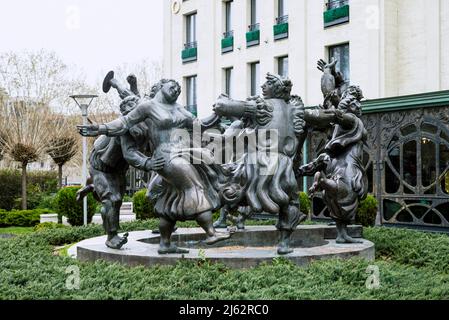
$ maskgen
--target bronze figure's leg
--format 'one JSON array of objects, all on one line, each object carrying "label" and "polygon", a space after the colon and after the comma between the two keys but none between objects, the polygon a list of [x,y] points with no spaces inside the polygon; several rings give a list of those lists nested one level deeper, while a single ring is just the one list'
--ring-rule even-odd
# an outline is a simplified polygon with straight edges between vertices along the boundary
[{"label": "bronze figure's leg", "polygon": [[87,196],[88,196],[89,193],[93,193],[94,191],[94,185],[92,184],[88,184],[83,188],[77,191],[76,196],[76,201],[78,202],[82,201],[83,198]]},{"label": "bronze figure's leg", "polygon": [[112,249],[121,249],[127,242],[128,233],[122,237],[118,235],[120,209],[122,202],[120,197],[113,196],[108,199],[102,200],[102,206],[101,211],[103,222],[104,229],[107,233],[107,237],[106,246]]},{"label": "bronze figure's leg", "polygon": [[231,222],[236,226],[238,230],[244,230],[245,228],[245,222],[246,218],[241,214],[240,213],[237,217],[230,215],[228,217]]},{"label": "bronze figure's leg", "polygon": [[347,231],[347,227],[348,223],[339,221],[336,222],[337,232],[337,237],[336,242],[340,244],[350,244],[355,243],[355,244],[359,243],[363,243],[363,241],[355,239],[349,236],[349,235]]},{"label": "bronze figure's leg", "polygon": [[279,219],[278,223],[276,227],[280,232],[280,240],[277,251],[279,255],[286,255],[292,253],[293,249],[290,247],[291,237],[292,234],[298,225],[302,222],[307,219],[307,216],[301,212],[299,208],[299,204],[292,202],[290,205],[282,209],[279,215]]},{"label": "bronze figure's leg", "polygon": [[229,210],[227,206],[224,207],[220,209],[220,215],[219,219],[212,225],[216,228],[225,229],[227,228],[227,222],[228,212]]},{"label": "bronze figure's leg", "polygon": [[171,244],[171,236],[175,229],[176,222],[167,219],[163,217],[160,217],[159,229],[160,231],[160,247],[158,251],[159,254],[184,254],[189,253],[189,250],[179,248],[175,245]]},{"label": "bronze figure's leg", "polygon": [[217,233],[213,225],[212,213],[213,212],[209,211],[203,213],[199,214],[196,220],[197,222],[206,233],[207,234],[207,238],[205,241],[206,244],[211,245],[216,243],[230,238],[230,233]]}]

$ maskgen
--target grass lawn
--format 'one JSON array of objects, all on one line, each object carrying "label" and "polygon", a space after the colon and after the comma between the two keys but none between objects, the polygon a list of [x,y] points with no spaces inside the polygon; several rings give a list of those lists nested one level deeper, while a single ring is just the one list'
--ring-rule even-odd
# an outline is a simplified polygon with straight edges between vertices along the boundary
[{"label": "grass lawn", "polygon": [[[248,299],[252,300],[275,299],[449,299],[449,239],[447,235],[431,234],[407,230],[380,228],[367,228],[364,237],[376,244],[376,262],[370,262],[360,259],[317,261],[306,267],[298,267],[282,259],[275,259],[273,263],[246,270],[233,270],[218,264],[210,264],[207,260],[200,263],[182,262],[175,266],[164,266],[148,268],[130,267],[99,261],[92,263],[83,263],[62,255],[54,255],[54,248],[103,234],[101,226],[45,230],[10,239],[0,239],[0,299],[183,299],[187,300],[206,299]],[[79,268],[81,281],[79,290],[66,289],[67,269],[71,265]],[[379,268],[380,284],[379,289],[369,289],[366,285],[370,264]],[[123,231],[152,229],[157,227],[157,220],[122,224]]]},{"label": "grass lawn", "polygon": [[7,227],[5,228],[0,228],[0,234],[8,234],[19,235],[32,233],[34,230],[34,228],[32,227]]}]

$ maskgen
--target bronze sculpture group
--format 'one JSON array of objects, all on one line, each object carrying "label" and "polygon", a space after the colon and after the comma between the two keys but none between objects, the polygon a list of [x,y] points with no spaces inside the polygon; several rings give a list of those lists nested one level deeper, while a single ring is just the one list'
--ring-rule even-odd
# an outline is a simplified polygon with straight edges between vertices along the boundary
[{"label": "bronze sculpture group", "polygon": [[[103,90],[107,93],[112,86],[117,90],[122,100],[120,107],[121,117],[109,123],[97,125],[78,126],[79,132],[85,136],[99,136],[91,154],[90,184],[79,192],[80,199],[91,191],[102,204],[101,212],[105,230],[108,236],[106,246],[119,250],[127,241],[127,235],[118,236],[119,212],[124,194],[125,174],[129,166],[152,173],[148,186],[148,195],[154,202],[154,209],[160,220],[160,254],[181,254],[189,251],[177,247],[170,241],[177,221],[195,220],[206,233],[206,245],[230,238],[230,231],[218,232],[215,228],[226,226],[227,213],[236,209],[240,214],[236,220],[240,229],[252,214],[264,212],[279,215],[277,227],[280,237],[277,253],[283,255],[291,253],[290,238],[295,229],[307,216],[300,211],[298,179],[304,176],[315,176],[310,193],[322,191],[324,200],[337,226],[337,243],[353,243],[358,242],[347,234],[347,226],[353,220],[360,201],[367,193],[367,179],[362,163],[363,146],[367,133],[360,118],[362,93],[359,87],[346,85],[341,74],[336,71],[336,61],[329,64],[320,59],[317,66],[322,72],[323,105],[315,109],[305,109],[300,97],[291,95],[292,83],[289,79],[269,73],[262,88],[263,97],[250,97],[245,101],[233,100],[224,95],[219,97],[213,108],[213,115],[201,121],[176,102],[182,90],[176,80],[162,80],[152,87],[150,94],[142,97],[137,88],[137,79],[132,75],[128,77],[129,89],[121,85],[110,72],[105,79]],[[333,132],[324,152],[310,164],[300,166],[303,146],[309,131],[315,128],[327,129]],[[221,218],[213,225],[212,212],[222,208]],[[231,127],[223,129],[222,118],[232,119]]]}]

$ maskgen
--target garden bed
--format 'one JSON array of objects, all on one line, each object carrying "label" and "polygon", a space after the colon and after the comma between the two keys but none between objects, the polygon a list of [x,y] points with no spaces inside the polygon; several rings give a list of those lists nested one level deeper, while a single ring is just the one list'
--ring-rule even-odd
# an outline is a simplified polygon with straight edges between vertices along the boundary
[{"label": "garden bed", "polygon": [[[447,235],[431,234],[414,231],[382,228],[367,228],[364,232],[364,237],[376,244],[376,259],[374,263],[359,259],[318,261],[307,267],[297,267],[281,258],[275,260],[271,263],[247,270],[232,270],[219,264],[210,264],[206,259],[197,263],[181,262],[175,266],[145,268],[141,267],[132,268],[104,262],[82,263],[68,257],[54,254],[54,247],[73,243],[103,234],[101,226],[44,230],[10,239],[0,239],[0,299],[184,299],[188,300],[205,299],[411,299],[449,299],[449,239]],[[79,290],[66,289],[67,268],[71,266],[77,266],[80,271],[81,282]],[[380,274],[380,288],[368,290],[366,283],[368,276],[367,270],[370,265],[378,266]],[[157,228],[157,220],[123,224],[122,231],[147,230]],[[187,223],[179,225],[183,227],[196,225]]]}]

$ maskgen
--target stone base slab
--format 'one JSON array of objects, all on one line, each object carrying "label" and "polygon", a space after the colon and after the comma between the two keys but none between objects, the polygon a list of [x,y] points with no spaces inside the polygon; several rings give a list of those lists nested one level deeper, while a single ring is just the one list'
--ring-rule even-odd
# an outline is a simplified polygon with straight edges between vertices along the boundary
[{"label": "stone base slab", "polygon": [[[197,261],[205,258],[212,262],[221,263],[231,268],[251,268],[263,263],[270,263],[276,258],[280,257],[276,251],[278,232],[274,227],[267,227],[249,227],[245,230],[234,233],[231,239],[209,247],[201,242],[205,237],[203,230],[198,228],[192,229],[179,229],[173,234],[172,241],[180,246],[191,250],[188,254],[182,254],[159,255],[158,250],[159,235],[146,231],[131,232],[128,238],[128,243],[120,250],[113,250],[105,246],[105,236],[84,240],[69,249],[69,255],[77,258],[82,261],[91,261],[102,260],[121,263],[132,266],[140,266],[173,265],[182,259]],[[301,226],[294,232],[293,237],[294,252],[284,257],[300,266],[304,266],[316,260],[338,258],[348,259],[354,257],[360,257],[372,261],[375,257],[374,243],[365,240],[360,244],[337,244],[333,235],[337,233],[334,226],[318,226]],[[362,227],[354,226],[349,229],[351,236],[360,237],[362,233]]]}]

